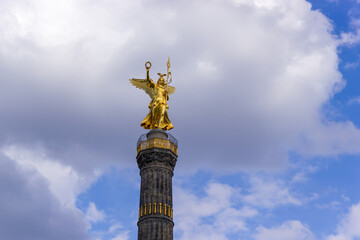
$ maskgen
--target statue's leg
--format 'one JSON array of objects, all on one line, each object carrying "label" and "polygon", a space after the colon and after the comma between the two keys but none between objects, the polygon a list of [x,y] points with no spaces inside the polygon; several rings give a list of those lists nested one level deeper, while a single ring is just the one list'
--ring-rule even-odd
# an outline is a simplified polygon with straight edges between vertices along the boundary
[{"label": "statue's leg", "polygon": [[151,110],[151,117],[150,122],[153,130],[153,128],[158,128],[157,123],[157,114],[158,110],[157,109],[157,105],[153,104]]},{"label": "statue's leg", "polygon": [[169,130],[173,128],[173,124],[171,122],[169,118],[166,109],[165,111],[163,121],[165,122],[163,123],[164,127],[161,128],[164,130]]},{"label": "statue's leg", "polygon": [[145,128],[146,129],[151,129],[151,117],[152,119],[151,115],[152,113],[150,108],[150,110],[148,114],[144,119],[141,124],[141,126]]},{"label": "statue's leg", "polygon": [[154,127],[155,128],[159,128],[159,122],[160,114],[159,107],[161,106],[157,105],[153,107],[152,123],[152,124]]},{"label": "statue's leg", "polygon": [[164,124],[165,124],[164,120],[165,110],[166,112],[165,106],[164,104],[160,104],[159,107],[159,111],[158,116],[159,114],[159,119],[156,120],[158,120],[157,123],[160,129],[161,128],[165,127]]}]

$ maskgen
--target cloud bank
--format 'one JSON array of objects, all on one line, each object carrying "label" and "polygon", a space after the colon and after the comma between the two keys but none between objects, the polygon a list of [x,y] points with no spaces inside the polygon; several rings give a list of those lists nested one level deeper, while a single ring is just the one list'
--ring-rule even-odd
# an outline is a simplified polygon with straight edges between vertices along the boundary
[{"label": "cloud bank", "polygon": [[84,219],[84,214],[78,209],[71,209],[62,205],[49,189],[47,181],[34,170],[25,168],[19,165],[1,154],[0,165],[0,188],[2,195],[0,206],[1,215],[0,220],[0,239],[25,239],[29,240],[42,239],[77,239],[82,240],[89,239],[87,232],[90,226]]},{"label": "cloud bank", "polygon": [[167,2],[157,1],[145,2],[138,0],[130,2],[112,1],[97,3],[90,1],[64,1],[60,4],[41,0],[5,2],[1,15],[2,19],[0,51],[1,70],[0,129],[2,142],[20,144],[30,148],[34,142],[42,145],[50,154],[81,171],[104,166],[110,163],[125,166],[133,166],[134,146],[137,137],[142,132],[138,125],[146,114],[148,97],[127,83],[130,77],[145,77],[144,64],[148,59],[153,62],[152,74],[165,70],[165,62],[168,56],[173,58],[172,70],[177,91],[170,100],[170,117],[175,125],[174,133],[180,140],[181,157],[185,170],[195,157],[198,165],[206,168],[221,167],[226,169],[277,168],[286,162],[288,152],[293,151],[309,156],[319,155],[326,156],[360,152],[356,143],[360,138],[360,131],[350,122],[334,122],[325,117],[323,105],[345,84],[338,70],[337,39],[332,33],[331,22],[320,12],[311,10],[311,5],[304,0],[278,1],[251,0],[223,1]]},{"label": "cloud bank", "polygon": [[[64,0],[60,2],[41,0],[22,0],[18,1],[1,1],[0,20],[0,146],[6,156],[2,162],[4,174],[0,174],[4,182],[14,182],[14,188],[3,187],[10,200],[19,199],[18,205],[32,210],[23,213],[24,219],[37,214],[40,204],[45,216],[35,223],[34,231],[55,221],[49,228],[50,232],[32,233],[39,239],[87,239],[86,232],[89,226],[85,216],[75,208],[76,197],[83,191],[110,165],[135,168],[135,144],[139,135],[145,131],[140,129],[139,124],[147,112],[148,97],[128,83],[128,79],[145,77],[144,63],[149,60],[153,63],[152,74],[165,71],[167,56],[172,58],[173,83],[178,91],[169,100],[169,115],[176,128],[171,132],[179,139],[179,171],[187,172],[199,169],[236,172],[249,169],[277,169],[286,165],[290,151],[308,157],[359,153],[360,131],[351,121],[337,122],[327,117],[326,103],[346,85],[338,69],[338,46],[358,42],[358,36],[344,34],[340,37],[333,35],[331,21],[318,11],[311,10],[311,5],[303,0],[196,0],[191,2],[151,0],[116,1]],[[305,231],[304,239],[308,239],[305,226],[292,221],[278,228]],[[281,196],[285,204],[300,204],[285,188]],[[233,228],[244,229],[242,210],[232,210],[239,223]],[[24,239],[19,233],[7,228],[3,233],[5,238]],[[254,191],[250,199],[256,199],[263,182],[253,182]],[[232,207],[230,203],[215,211],[220,222],[222,212]],[[95,221],[101,218],[97,209],[90,206]],[[15,211],[0,217],[5,222],[6,216],[19,216]],[[128,239],[127,231],[119,234],[118,239]],[[36,185],[29,185],[27,180],[35,178]],[[277,230],[263,228],[262,232]],[[278,183],[270,187],[280,188]],[[61,182],[65,175],[67,181]],[[26,203],[20,199],[29,199]]]}]

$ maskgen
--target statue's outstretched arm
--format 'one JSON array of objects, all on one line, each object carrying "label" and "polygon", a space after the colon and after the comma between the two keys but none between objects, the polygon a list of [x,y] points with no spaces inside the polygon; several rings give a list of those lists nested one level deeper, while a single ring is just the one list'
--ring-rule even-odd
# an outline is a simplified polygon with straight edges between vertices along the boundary
[{"label": "statue's outstretched arm", "polygon": [[151,64],[148,60],[145,64],[146,69],[147,73],[147,75],[146,79],[149,87],[151,88],[155,88],[156,86],[156,84],[152,81],[151,77],[150,79],[149,71],[152,65]]}]

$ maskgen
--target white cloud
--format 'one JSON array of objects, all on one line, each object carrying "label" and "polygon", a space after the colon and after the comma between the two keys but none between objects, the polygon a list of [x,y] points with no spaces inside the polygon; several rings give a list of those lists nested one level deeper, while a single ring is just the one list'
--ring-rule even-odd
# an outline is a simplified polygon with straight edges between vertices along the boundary
[{"label": "white cloud", "polygon": [[355,69],[359,66],[360,62],[358,61],[354,62],[349,62],[344,65],[344,68],[347,69]]},{"label": "white cloud", "polygon": [[119,234],[115,237],[110,240],[128,240],[129,238],[129,232],[126,232]]},{"label": "white cloud", "polygon": [[79,210],[66,207],[62,205],[49,189],[48,183],[45,178],[36,171],[27,168],[1,155],[0,158],[0,190],[2,196],[0,200],[0,239],[7,239],[18,240],[27,239],[31,240],[40,239],[51,239],[55,240],[70,239],[75,239],[84,240],[89,239],[87,232],[89,225],[85,218],[83,213]]},{"label": "white cloud", "polygon": [[199,197],[190,191],[177,187],[176,187],[174,199],[174,210],[176,213],[176,230],[175,234],[179,236],[178,239],[188,239],[192,238],[201,239],[227,239],[227,234],[236,233],[240,231],[247,231],[245,220],[253,217],[258,214],[257,210],[250,207],[243,207],[239,209],[234,206],[233,198],[237,195],[239,190],[231,187],[229,185],[216,183],[210,183],[205,189],[206,196]]},{"label": "white cloud", "polygon": [[30,169],[34,169],[48,181],[50,190],[54,194],[64,207],[65,206],[71,208],[76,208],[75,204],[77,196],[89,187],[100,175],[101,171],[94,170],[92,174],[81,174],[77,172],[70,166],[63,165],[61,162],[56,159],[52,159],[48,156],[43,148],[39,145],[37,148],[29,149],[16,145],[9,145],[2,148],[2,152],[8,157],[24,167]]},{"label": "white cloud", "polygon": [[[1,150],[2,154],[6,155],[13,162],[24,170],[36,173],[39,176],[46,182],[46,189],[51,197],[58,205],[59,211],[55,212],[53,218],[61,218],[62,212],[74,214],[73,219],[75,219],[86,226],[86,227],[81,238],[86,239],[88,238],[87,231],[91,227],[88,221],[95,222],[102,221],[105,217],[105,213],[97,210],[94,203],[90,203],[85,216],[77,207],[76,202],[77,196],[89,187],[100,175],[100,171],[95,170],[91,173],[87,172],[80,173],[74,170],[71,166],[67,166],[56,159],[53,159],[47,155],[46,150],[39,145],[37,147],[30,149],[17,145],[6,145]],[[79,227],[76,223],[69,226],[60,222],[58,228],[65,227],[69,229],[63,229],[60,231],[68,232],[75,231],[73,228]],[[53,204],[49,206],[47,203],[43,203],[42,207],[42,211],[50,211]],[[29,207],[32,208],[36,207],[36,204],[30,202]],[[72,220],[66,220],[70,223]],[[56,228],[52,231],[56,232]],[[52,239],[51,237],[47,239]]]},{"label": "white cloud", "polygon": [[[90,221],[94,223],[104,220],[106,216],[104,212],[105,211],[99,211],[96,207],[95,203],[91,202],[90,202],[86,212],[86,218]],[[114,231],[114,228],[110,228],[110,231]]]},{"label": "white cloud", "polygon": [[360,96],[358,96],[353,98],[347,103],[350,104],[360,104]]},{"label": "white cloud", "polygon": [[341,197],[345,202],[349,202],[350,200],[350,198],[348,196],[344,195],[341,196]]},{"label": "white cloud", "polygon": [[333,235],[331,235],[326,239],[331,240],[353,240],[359,238],[360,238],[360,227],[359,229],[360,223],[360,203],[356,204],[358,205],[353,205],[349,210],[348,214],[343,218],[341,222],[337,228],[337,234]]},{"label": "white cloud", "polygon": [[269,180],[258,177],[251,177],[250,182],[251,186],[247,194],[242,196],[243,201],[248,204],[254,206],[258,208],[273,208],[279,205],[301,205],[302,201],[296,197],[294,195],[291,191],[289,186],[288,186],[283,182],[279,180]]},{"label": "white cloud", "polygon": [[233,208],[228,208],[224,210],[216,217],[215,224],[214,224],[219,230],[219,232],[230,233],[235,233],[240,231],[244,231],[248,230],[245,221],[245,219],[254,217],[254,216],[258,215],[258,211],[256,209],[249,207],[243,207],[239,209]]},{"label": "white cloud", "polygon": [[360,19],[351,15],[353,15],[351,9],[348,14],[350,17],[350,26],[353,28],[352,31],[346,32],[342,32],[340,35],[340,40],[339,38],[340,43],[338,44],[346,46],[351,47],[359,43],[360,43]]},{"label": "white cloud", "polygon": [[316,204],[316,208],[317,207],[321,209],[339,209],[341,207],[341,203],[338,201],[332,201],[328,203],[318,204]]},{"label": "white cloud", "polygon": [[211,62],[199,61],[197,64],[197,66],[198,70],[202,73],[200,74],[211,75],[209,76],[216,74],[217,70],[217,68],[215,64]]},{"label": "white cloud", "polygon": [[359,43],[360,41],[360,29],[359,29],[354,32],[347,32],[341,33],[340,40],[340,44],[345,45],[354,45]]},{"label": "white cloud", "polygon": [[360,142],[356,139],[360,138],[360,133],[355,125],[349,121],[340,123],[330,122],[324,123],[324,125],[318,125],[311,133],[309,132],[307,137],[304,136],[300,141],[299,147],[304,155],[324,155],[335,156],[341,152],[345,152],[349,154],[358,154],[358,146],[357,142]]},{"label": "white cloud", "polygon": [[123,227],[121,224],[117,223],[115,224],[114,224],[109,228],[108,232],[113,233],[120,229],[124,228]]},{"label": "white cloud", "polygon": [[[66,232],[80,232],[81,229],[74,230],[72,227],[78,227],[83,223],[83,236],[78,238],[74,236],[74,239],[88,239],[89,235],[95,239],[108,239],[112,238],[117,240],[120,239],[122,240],[129,239],[129,231],[125,230],[120,223],[113,224],[107,231],[93,231],[90,226],[107,219],[105,212],[96,208],[95,202],[90,202],[85,214],[76,207],[76,202],[78,195],[82,193],[91,186],[92,183],[101,175],[101,171],[97,169],[88,170],[84,169],[80,172],[76,171],[72,166],[66,165],[59,159],[53,159],[49,156],[44,148],[40,145],[31,149],[18,145],[6,145],[0,151],[7,156],[13,163],[24,169],[35,173],[43,179],[46,183],[46,190],[49,191],[50,195],[59,206],[59,211],[54,213],[54,217],[62,219],[62,214],[66,214],[80,223],[67,226],[68,229],[59,230]],[[49,211],[49,206],[43,204],[43,211]],[[59,229],[65,225],[60,222]],[[32,204],[32,207],[36,207],[36,204]],[[57,229],[51,229],[56,233]],[[71,223],[72,220],[65,219]],[[72,239],[72,237],[62,239]],[[70,216],[71,212],[74,216]],[[49,237],[45,239],[53,239]],[[64,236],[60,234],[59,236]]]},{"label": "white cloud", "polygon": [[257,240],[271,240],[275,239],[280,240],[313,240],[315,239],[312,232],[310,230],[307,226],[302,224],[301,222],[293,220],[294,221],[289,221],[285,222],[280,226],[272,228],[258,227],[257,229],[257,233],[253,236]]},{"label": "white cloud", "polygon": [[[103,226],[109,224],[107,223],[112,223],[112,224],[108,229],[100,230],[91,230],[89,231],[89,235],[91,235],[92,239],[101,240],[126,240],[130,238],[130,231],[124,228],[122,224],[118,222],[113,223],[115,222],[109,221],[111,222],[102,222],[101,225]],[[98,218],[100,216],[98,216],[94,218]],[[105,219],[108,220],[108,219],[109,218]],[[101,221],[104,219],[100,220]]]},{"label": "white cloud", "polygon": [[297,172],[293,177],[291,181],[294,183],[304,182],[308,180],[308,175],[311,174],[315,173],[318,169],[318,167],[314,166],[306,166],[306,167]]}]

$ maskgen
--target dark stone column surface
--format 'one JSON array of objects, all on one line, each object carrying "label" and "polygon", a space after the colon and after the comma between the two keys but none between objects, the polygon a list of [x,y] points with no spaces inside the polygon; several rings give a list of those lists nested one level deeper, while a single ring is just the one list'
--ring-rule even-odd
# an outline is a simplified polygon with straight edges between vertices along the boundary
[{"label": "dark stone column surface", "polygon": [[[172,189],[172,180],[174,168],[177,160],[177,155],[169,149],[153,147],[152,148],[141,150],[137,157],[137,161],[140,171],[141,181],[138,228],[138,240],[173,240],[173,212]],[[167,140],[167,133],[161,130],[152,130],[147,135],[147,139],[158,139]]]}]

